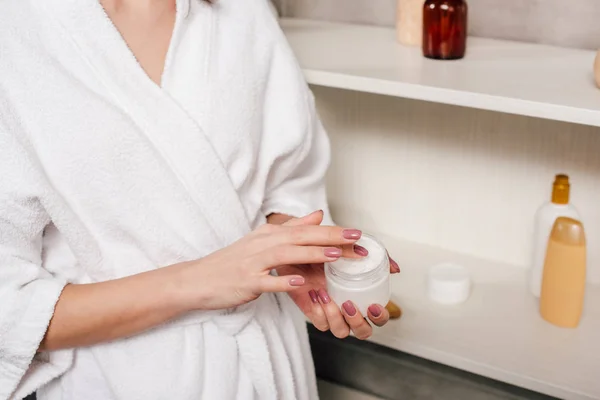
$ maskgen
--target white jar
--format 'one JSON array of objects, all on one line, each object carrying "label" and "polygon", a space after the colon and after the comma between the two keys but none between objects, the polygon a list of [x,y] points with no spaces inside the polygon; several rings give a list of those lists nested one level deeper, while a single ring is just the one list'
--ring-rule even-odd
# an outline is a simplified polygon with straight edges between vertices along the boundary
[{"label": "white jar", "polygon": [[376,238],[364,233],[357,244],[367,249],[369,253],[366,257],[355,259],[342,258],[334,262],[325,263],[325,272],[327,283],[327,291],[332,300],[341,307],[343,303],[349,300],[354,303],[362,315],[366,317],[368,307],[373,304],[379,304],[385,307],[389,301],[391,293],[390,282],[390,265],[386,249]]}]

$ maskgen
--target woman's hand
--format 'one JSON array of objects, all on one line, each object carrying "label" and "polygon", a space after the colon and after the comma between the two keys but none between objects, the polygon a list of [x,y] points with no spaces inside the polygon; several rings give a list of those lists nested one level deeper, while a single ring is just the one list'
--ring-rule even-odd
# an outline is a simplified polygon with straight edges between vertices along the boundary
[{"label": "woman's hand", "polygon": [[88,284],[70,284],[65,287],[56,305],[52,319],[39,351],[50,351],[68,348],[89,346],[135,335],[194,310],[224,309],[240,305],[255,299],[264,292],[292,292],[302,288],[307,280],[300,274],[291,274],[282,277],[272,276],[269,272],[276,267],[287,264],[321,263],[339,258],[341,254],[339,247],[351,245],[358,239],[356,231],[335,227],[320,227],[317,222],[296,226],[263,226],[235,243],[202,259],[173,265],[118,279]]},{"label": "woman's hand", "polygon": [[306,284],[306,278],[301,270],[281,276],[271,276],[271,270],[284,265],[311,264],[320,264],[338,259],[343,254],[340,248],[350,246],[360,238],[360,231],[335,227],[319,226],[321,219],[306,220],[303,224],[264,225],[233,244],[199,260],[179,264],[180,271],[179,290],[188,310],[203,309],[223,309],[241,305],[256,299],[264,292],[293,292],[301,289]]},{"label": "woman's hand", "polygon": [[[322,331],[330,330],[337,338],[346,338],[352,331],[358,339],[366,339],[372,335],[372,327],[351,301],[346,302],[340,306],[334,303],[330,298],[326,290],[326,281],[322,262],[302,265],[287,265],[276,269],[280,276],[304,275],[305,285],[297,290],[289,293],[290,297],[310,320],[316,328]],[[389,321],[389,314],[383,305],[373,304],[368,309],[368,318],[375,326],[383,326]],[[322,213],[314,213],[306,217],[299,219],[292,219],[285,224],[289,226],[322,223]],[[343,250],[343,257],[356,258],[366,255],[365,251],[362,247],[353,245],[344,245]],[[400,273],[398,264],[390,258],[390,273]]]}]

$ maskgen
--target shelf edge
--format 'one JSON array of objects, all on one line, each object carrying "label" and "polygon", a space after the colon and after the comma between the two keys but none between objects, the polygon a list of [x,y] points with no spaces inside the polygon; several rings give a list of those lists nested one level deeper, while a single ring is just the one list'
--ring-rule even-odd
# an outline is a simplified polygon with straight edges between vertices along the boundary
[{"label": "shelf edge", "polygon": [[[330,72],[303,68],[305,78],[309,84],[319,86],[388,96],[458,106],[475,109],[543,119],[560,122],[580,124],[589,126],[600,127],[600,112],[589,110],[504,97],[472,92],[450,90],[442,88],[430,87],[399,82],[394,82]],[[573,116],[568,114],[578,114]]]}]

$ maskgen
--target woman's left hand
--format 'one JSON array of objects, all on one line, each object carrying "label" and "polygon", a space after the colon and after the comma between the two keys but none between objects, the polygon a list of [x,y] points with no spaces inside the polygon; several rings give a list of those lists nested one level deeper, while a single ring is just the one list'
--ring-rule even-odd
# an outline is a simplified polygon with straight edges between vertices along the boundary
[{"label": "woman's left hand", "polygon": [[[302,275],[305,279],[305,285],[298,290],[288,293],[290,297],[308,318],[316,328],[322,331],[330,330],[337,338],[345,338],[353,331],[354,336],[362,340],[366,339],[372,335],[372,325],[364,318],[367,317],[375,326],[383,326],[389,321],[389,314],[384,305],[373,304],[369,307],[367,316],[362,315],[352,302],[348,301],[340,306],[333,302],[326,291],[326,281],[323,264],[313,264],[309,265],[288,265],[277,268],[278,275]],[[322,218],[322,214],[316,213],[301,219],[291,220],[285,224],[303,224],[307,218]],[[353,247],[344,250],[344,256],[360,257],[360,249],[356,251]],[[395,261],[390,258],[390,273],[399,273],[400,269]]]}]

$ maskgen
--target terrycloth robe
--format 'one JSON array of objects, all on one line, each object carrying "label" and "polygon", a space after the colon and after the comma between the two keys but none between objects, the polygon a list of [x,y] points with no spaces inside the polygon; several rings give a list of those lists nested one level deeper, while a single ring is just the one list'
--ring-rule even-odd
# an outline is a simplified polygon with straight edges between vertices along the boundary
[{"label": "terrycloth robe", "polygon": [[265,0],[221,0],[213,6],[199,0],[178,0],[176,23],[160,88],[150,80],[96,0],[9,0],[0,2],[0,399],[19,399],[37,390],[39,400],[142,400],[317,399],[313,368],[302,316],[287,295],[262,295],[259,300],[233,310],[194,313],[131,338],[85,348],[36,354],[64,285],[105,281],[200,258],[235,241],[265,221],[265,215],[276,212],[299,216],[327,207],[323,178],[329,162],[329,142],[316,114],[311,92]]}]

